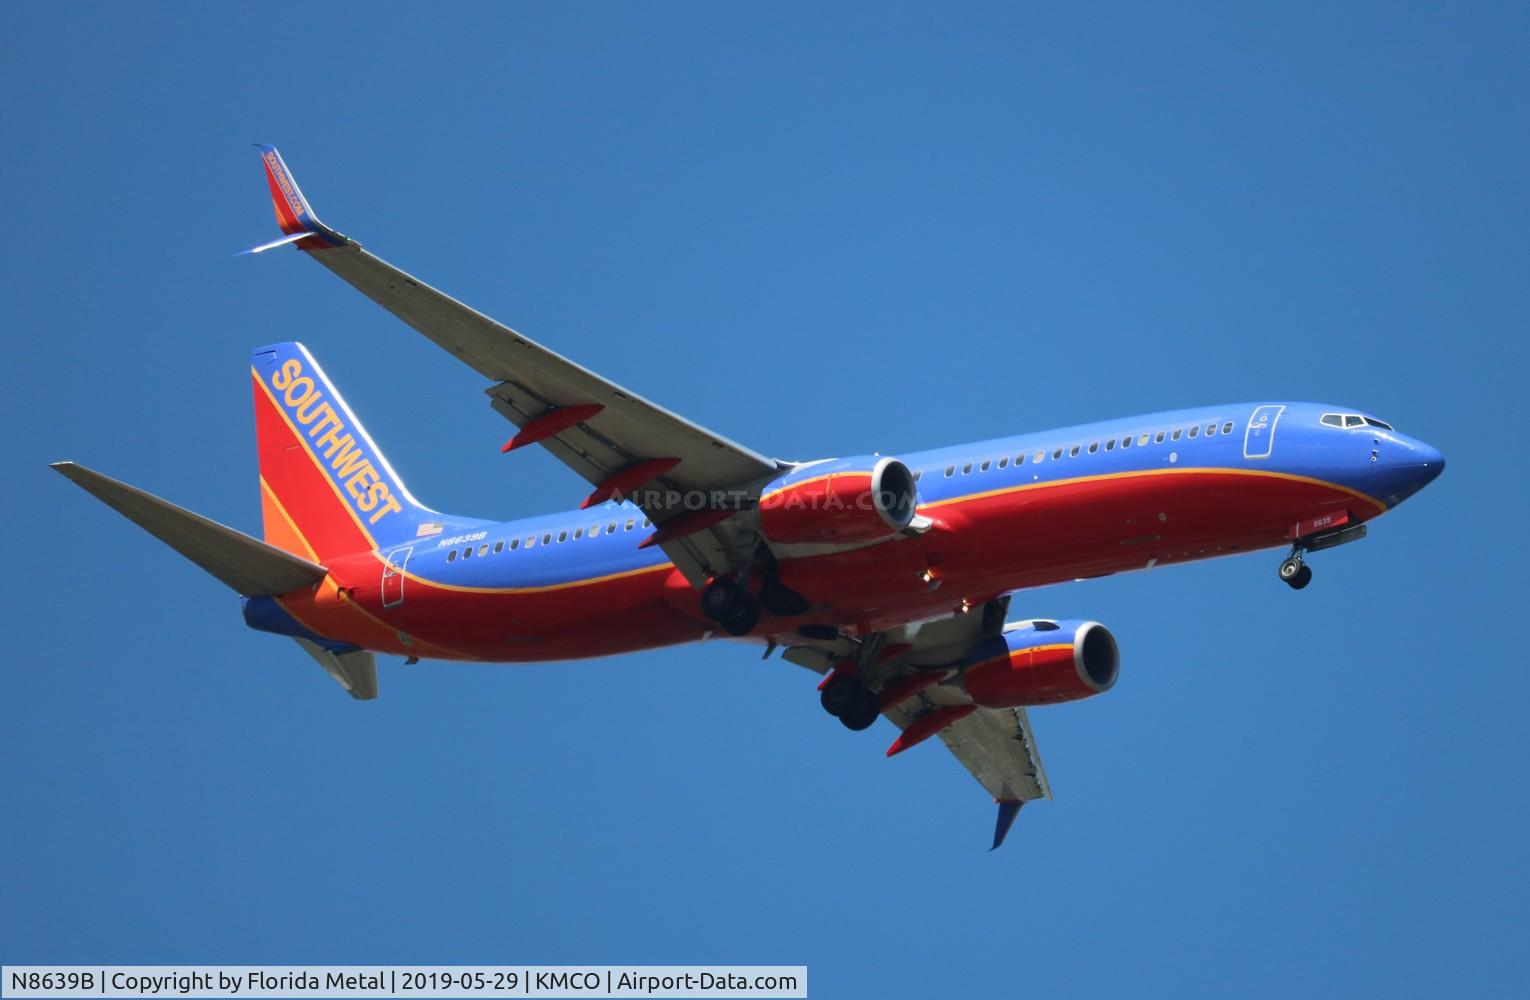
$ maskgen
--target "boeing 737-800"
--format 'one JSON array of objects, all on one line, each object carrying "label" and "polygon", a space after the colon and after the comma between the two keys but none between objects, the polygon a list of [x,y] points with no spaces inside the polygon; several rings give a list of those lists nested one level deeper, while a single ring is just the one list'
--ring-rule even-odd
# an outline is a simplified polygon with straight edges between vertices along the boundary
[{"label": "boeing 737-800", "polygon": [[506,522],[437,513],[416,501],[310,353],[296,342],[255,349],[251,361],[264,540],[242,534],[71,462],[54,467],[236,590],[250,627],[293,638],[356,699],[378,694],[374,654],[492,662],[530,662],[604,656],[728,634],[818,673],[821,707],[855,731],[885,716],[899,731],[888,756],[937,736],[1000,805],[993,844],[1000,844],[1023,803],[1050,794],[1026,709],[1104,693],[1118,677],[1118,645],[1106,626],[1088,620],[1007,619],[1011,594],[1026,588],[1262,549],[1284,548],[1278,578],[1295,589],[1309,584],[1307,554],[1363,538],[1368,524],[1432,482],[1445,466],[1440,452],[1361,409],[1340,405],[1264,400],[1155,413],[908,454],[873,454],[806,462],[771,459],[645,400],[398,270],[318,220],[275,148],[261,146],[262,161],[283,235],[254,253],[292,244],[486,378],[490,405],[517,428],[502,450],[545,447],[591,488],[577,510]]}]

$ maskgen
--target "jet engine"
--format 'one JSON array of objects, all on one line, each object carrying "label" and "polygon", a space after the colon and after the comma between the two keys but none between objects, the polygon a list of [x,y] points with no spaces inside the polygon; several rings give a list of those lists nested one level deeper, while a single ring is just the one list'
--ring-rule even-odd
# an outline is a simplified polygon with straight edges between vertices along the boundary
[{"label": "jet engine", "polygon": [[1108,629],[1094,621],[1035,621],[1006,625],[1004,633],[981,642],[968,653],[960,679],[970,697],[980,706],[995,708],[1042,705],[1086,698],[1110,689],[1118,677],[1119,653],[1115,639]]},{"label": "jet engine", "polygon": [[918,502],[914,476],[903,462],[890,457],[862,456],[824,462],[798,469],[764,487],[759,505],[762,532],[769,540],[782,543],[849,543],[872,542],[890,538],[913,523]]}]

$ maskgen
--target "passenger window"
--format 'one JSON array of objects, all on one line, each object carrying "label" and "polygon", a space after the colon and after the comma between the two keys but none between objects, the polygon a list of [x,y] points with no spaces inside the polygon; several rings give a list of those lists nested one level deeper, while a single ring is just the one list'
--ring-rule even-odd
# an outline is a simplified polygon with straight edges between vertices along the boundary
[{"label": "passenger window", "polygon": [[980,470],[981,471],[985,472],[990,470],[991,464],[991,460],[985,460],[981,463]]},{"label": "passenger window", "polygon": [[502,540],[496,542],[494,546],[494,553],[497,555],[503,553],[505,546],[505,542]]},{"label": "passenger window", "polygon": [[473,550],[470,545],[462,550],[462,557],[464,560],[469,558],[473,555]]},{"label": "passenger window", "polygon": [[1147,445],[1149,441],[1149,434],[1143,433],[1138,438],[1137,443],[1138,447]]},{"label": "passenger window", "polygon": [[913,478],[916,483],[920,481],[922,474],[922,470],[914,470]]},{"label": "passenger window", "polygon": [[1196,438],[1199,433],[1199,425],[1193,425],[1188,432],[1188,437],[1192,439]]},{"label": "passenger window", "polygon": [[536,536],[532,535],[527,537],[525,544],[526,549],[534,548],[536,544]]},{"label": "passenger window", "polygon": [[950,465],[945,470],[945,475],[948,479],[953,476],[955,472],[955,465]]},{"label": "passenger window", "polygon": [[999,458],[996,469],[1003,470],[1008,467],[1008,457],[1007,456]]},{"label": "passenger window", "polygon": [[646,529],[652,526],[650,519],[645,518],[642,523],[642,527]]},{"label": "passenger window", "polygon": [[1205,432],[1206,436],[1214,436],[1217,432],[1217,424],[1213,423],[1208,425],[1207,426]]},{"label": "passenger window", "polygon": [[1026,457],[1026,453],[1021,453],[1016,456],[1014,463],[1016,467],[1017,467],[1025,463]]},{"label": "passenger window", "polygon": [[565,530],[558,532],[557,542],[561,543],[567,540],[568,536],[568,532]]},{"label": "passenger window", "polygon": [[1033,457],[1033,463],[1040,463],[1045,460],[1046,454],[1043,450],[1038,450]]},{"label": "passenger window", "polygon": [[1121,439],[1120,445],[1123,449],[1131,447],[1133,439],[1129,434]]},{"label": "passenger window", "polygon": [[1233,427],[1233,422],[1229,421],[1222,425],[1222,434],[1226,435],[1232,433]]},{"label": "passenger window", "polygon": [[962,473],[964,476],[970,474],[973,467],[972,463],[969,462],[964,464],[962,468]]},{"label": "passenger window", "polygon": [[1159,431],[1161,432],[1157,432],[1154,438],[1155,443],[1164,443],[1166,435],[1164,431]]},{"label": "passenger window", "polygon": [[489,547],[488,543],[483,543],[478,550],[478,557],[485,557],[488,553]]},{"label": "passenger window", "polygon": [[519,545],[519,538],[515,538],[510,540],[509,544],[509,548],[512,552],[518,549]]},{"label": "passenger window", "polygon": [[1079,454],[1081,449],[1079,445],[1075,445],[1070,448],[1069,453],[1069,457],[1077,457]]},{"label": "passenger window", "polygon": [[1182,433],[1181,429],[1175,428],[1172,433],[1171,438],[1174,442],[1180,440]]},{"label": "passenger window", "polygon": [[573,534],[573,539],[578,540],[583,537],[584,529],[580,528],[575,530]]},{"label": "passenger window", "polygon": [[449,563],[454,562],[458,554],[457,550],[453,549],[447,553],[446,560]]},{"label": "passenger window", "polygon": [[545,533],[542,537],[542,545],[546,546],[552,543],[552,539],[553,537],[551,533]]},{"label": "passenger window", "polygon": [[1106,452],[1114,450],[1115,445],[1116,443],[1115,439],[1108,439],[1105,443],[1105,448]]},{"label": "passenger window", "polygon": [[1063,454],[1063,449],[1059,447],[1060,448],[1055,449],[1052,455],[1054,460],[1060,460]]},{"label": "passenger window", "polygon": [[633,530],[635,523],[635,519],[629,518],[626,522],[624,530],[629,531]]},{"label": "passenger window", "polygon": [[1099,442],[1095,441],[1090,444],[1088,450],[1089,454],[1096,454],[1099,450]]}]

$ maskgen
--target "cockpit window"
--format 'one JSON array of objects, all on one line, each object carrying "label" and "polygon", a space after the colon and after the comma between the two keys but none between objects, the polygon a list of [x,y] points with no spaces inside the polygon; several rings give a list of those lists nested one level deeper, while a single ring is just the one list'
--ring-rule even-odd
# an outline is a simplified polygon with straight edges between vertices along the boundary
[{"label": "cockpit window", "polygon": [[1358,414],[1344,414],[1331,413],[1322,415],[1321,423],[1328,426],[1347,428],[1351,429],[1369,426],[1390,431],[1394,429],[1390,424],[1371,417]]}]

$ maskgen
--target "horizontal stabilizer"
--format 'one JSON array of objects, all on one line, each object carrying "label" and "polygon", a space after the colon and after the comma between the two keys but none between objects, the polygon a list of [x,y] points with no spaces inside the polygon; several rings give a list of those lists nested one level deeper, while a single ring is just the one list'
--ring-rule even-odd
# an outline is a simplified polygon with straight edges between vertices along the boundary
[{"label": "horizontal stabilizer", "polygon": [[359,650],[350,652],[338,653],[306,639],[296,638],[296,642],[311,656],[356,700],[370,700],[378,697],[375,657],[372,652]]},{"label": "horizontal stabilizer", "polygon": [[54,469],[242,595],[257,596],[285,594],[321,580],[327,573],[327,569],[73,462],[52,463]]}]

